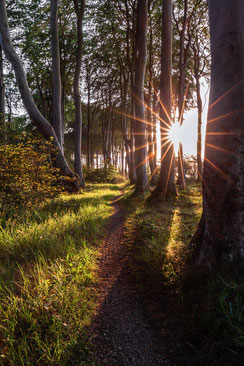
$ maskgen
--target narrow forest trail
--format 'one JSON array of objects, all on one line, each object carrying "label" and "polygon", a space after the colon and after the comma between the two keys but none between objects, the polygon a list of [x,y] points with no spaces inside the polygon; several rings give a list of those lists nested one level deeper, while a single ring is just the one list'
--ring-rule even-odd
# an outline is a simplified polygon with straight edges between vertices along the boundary
[{"label": "narrow forest trail", "polygon": [[98,271],[99,280],[98,291],[98,307],[89,332],[95,351],[95,363],[98,365],[121,366],[141,366],[174,365],[165,357],[163,341],[158,336],[150,324],[138,292],[135,281],[128,265],[128,250],[124,238],[124,224],[126,215],[119,203],[119,199],[122,194],[112,202],[114,211],[109,223],[107,230],[107,234],[104,240],[100,253]]}]

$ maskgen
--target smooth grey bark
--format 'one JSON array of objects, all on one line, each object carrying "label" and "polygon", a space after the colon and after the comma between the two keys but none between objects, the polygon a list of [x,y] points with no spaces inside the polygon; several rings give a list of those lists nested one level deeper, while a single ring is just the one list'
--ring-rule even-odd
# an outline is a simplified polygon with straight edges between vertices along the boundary
[{"label": "smooth grey bark", "polygon": [[56,134],[62,150],[63,152],[63,134],[61,112],[61,85],[60,62],[59,38],[58,29],[58,0],[51,0],[50,3],[51,7],[50,20],[51,44],[52,66],[52,123],[54,130]]},{"label": "smooth grey bark", "polygon": [[135,156],[136,174],[137,178],[136,187],[137,192],[145,192],[149,187],[147,175],[146,164],[147,157],[146,136],[145,107],[144,109],[144,83],[147,54],[147,40],[148,18],[148,0],[138,0],[137,7],[136,41],[135,51],[136,49],[135,60],[135,83],[134,87],[135,101],[135,119],[134,123],[135,145]]},{"label": "smooth grey bark", "polygon": [[[190,44],[191,40],[191,34],[189,34],[189,38],[186,45],[185,44],[187,25],[189,30],[189,22],[191,21],[191,17],[188,17],[188,0],[184,0],[184,12],[181,31],[180,32],[180,37],[179,70],[178,95],[178,109],[179,117],[178,115],[179,124],[182,125],[183,121],[185,91],[186,68],[188,60]],[[183,163],[183,147],[180,143],[178,154],[178,184],[181,186],[185,186],[185,173]],[[194,14],[192,12],[191,16]]]},{"label": "smooth grey bark", "polygon": [[164,107],[163,109],[160,104],[160,115],[161,119],[160,123],[161,129],[161,167],[159,179],[157,187],[152,193],[151,198],[162,195],[166,197],[176,195],[175,183],[174,162],[174,148],[172,143],[168,138],[168,131],[171,124],[172,94],[171,96],[172,84],[172,79],[171,75],[172,65],[172,9],[173,11],[172,0],[163,0],[162,5],[162,33],[161,56],[161,66],[160,89],[160,99]]},{"label": "smooth grey bark", "polygon": [[78,41],[76,55],[76,62],[74,78],[73,87],[74,96],[75,112],[75,127],[74,131],[75,135],[75,148],[74,171],[79,178],[82,186],[84,186],[84,180],[82,168],[81,154],[82,132],[82,114],[81,105],[80,84],[81,68],[82,62],[83,40],[83,18],[84,14],[85,0],[74,0],[74,4],[77,21],[77,37]]},{"label": "smooth grey bark", "polygon": [[212,62],[211,73],[210,103],[207,126],[205,148],[205,156],[203,172],[203,215],[196,234],[191,243],[200,246],[200,250],[195,266],[211,267],[223,263],[244,262],[244,130],[244,15],[244,2],[240,0],[233,1],[225,0],[209,0],[210,33]]},{"label": "smooth grey bark", "polygon": [[197,144],[197,180],[199,183],[202,179],[202,108],[203,110],[202,104],[202,100],[200,92],[200,78],[196,71],[195,73],[196,87],[197,99],[198,119],[198,125]]},{"label": "smooth grey bark", "polygon": [[[136,175],[135,162],[135,145],[134,126],[135,104],[135,99],[133,94],[135,82],[135,44],[134,40],[135,28],[136,23],[135,20],[135,11],[136,1],[133,5],[132,16],[132,25],[130,19],[131,16],[129,8],[128,0],[125,1],[126,13],[126,55],[127,65],[129,70],[129,74],[130,86],[132,92],[130,100],[131,103],[130,108],[131,119],[130,120],[130,138],[127,137],[127,132],[124,134],[126,146],[126,152],[128,167],[128,171],[129,179],[131,184],[136,184],[137,179]],[[127,93],[126,91],[125,99],[124,106],[126,103]],[[123,68],[122,66],[121,73],[124,75]],[[125,77],[124,78],[124,82],[128,83]],[[125,130],[128,130],[127,125]],[[125,91],[128,87],[127,84]],[[124,118],[124,123],[126,120]]]},{"label": "smooth grey bark", "polygon": [[3,142],[5,141],[5,137],[6,133],[5,128],[6,130],[5,121],[5,89],[4,84],[3,65],[3,55],[1,43],[1,37],[0,40],[0,141]]},{"label": "smooth grey bark", "polygon": [[157,135],[156,126],[157,120],[156,116],[157,110],[157,97],[155,93],[154,92],[153,101],[153,136],[154,154],[154,165],[156,170],[157,168]]},{"label": "smooth grey bark", "polygon": [[91,144],[91,109],[90,105],[91,93],[90,72],[90,71],[88,68],[87,73],[87,90],[88,94],[87,109],[87,122],[88,120],[87,129],[87,168],[90,169],[92,164]]},{"label": "smooth grey bark", "polygon": [[147,107],[147,121],[149,122],[148,127],[148,157],[151,176],[150,179],[150,183],[154,186],[156,186],[157,182],[156,173],[156,169],[154,155],[154,146],[153,133],[154,133],[153,129],[152,112],[151,114],[152,102],[152,90],[153,68],[153,37],[152,20],[152,16],[150,13],[150,4],[149,7],[149,23],[150,27],[149,38],[149,62],[148,66],[149,70],[149,85],[148,90]]},{"label": "smooth grey bark", "polygon": [[[4,53],[6,57],[11,64],[14,70],[18,87],[20,92],[23,103],[30,118],[44,138],[49,139],[51,138],[53,144],[57,150],[57,153],[53,162],[54,166],[60,169],[60,174],[67,177],[75,178],[67,163],[63,154],[58,140],[56,134],[54,130],[50,124],[43,116],[37,108],[34,102],[29,88],[27,82],[24,70],[22,63],[13,46],[11,40],[9,30],[6,8],[6,4],[5,0],[0,0],[0,30],[2,37],[2,44]],[[78,190],[79,188],[77,181],[72,182],[70,184],[74,190]]]}]

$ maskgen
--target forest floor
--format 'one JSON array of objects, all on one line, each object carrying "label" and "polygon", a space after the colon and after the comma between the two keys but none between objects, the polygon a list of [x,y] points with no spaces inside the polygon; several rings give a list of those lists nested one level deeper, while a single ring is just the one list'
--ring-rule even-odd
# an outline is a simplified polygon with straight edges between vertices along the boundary
[{"label": "forest floor", "polygon": [[192,259],[190,241],[201,215],[201,185],[192,183],[183,190],[179,190],[176,199],[149,204],[147,202],[148,194],[135,197],[131,196],[132,188],[127,186],[123,195],[118,196],[112,203],[114,211],[107,226],[107,233],[99,253],[96,275],[98,279],[96,291],[98,294],[96,311],[89,327],[89,335],[93,349],[93,365],[126,366],[148,366],[152,365],[187,366],[239,366],[244,364],[243,343],[243,307],[244,293],[241,281],[232,275],[229,279],[223,276],[201,277],[192,272]]},{"label": "forest floor", "polygon": [[146,199],[150,193],[135,197],[131,195],[133,188],[122,184],[90,184],[79,194],[64,194],[55,199],[34,207],[25,208],[1,215],[0,221],[0,365],[58,366],[160,366],[239,366],[244,364],[244,285],[238,271],[233,271],[229,277],[220,273],[202,278],[192,275],[191,249],[189,244],[201,214],[201,186],[194,183],[188,184],[185,190],[179,190],[176,199],[148,204]]},{"label": "forest floor", "polygon": [[114,211],[107,229],[107,234],[100,251],[99,262],[97,273],[99,279],[98,292],[98,305],[95,317],[89,331],[93,345],[95,346],[95,362],[99,365],[122,366],[143,366],[174,365],[167,359],[163,340],[159,337],[149,321],[146,310],[136,284],[135,279],[131,272],[128,247],[125,242],[125,224],[126,214],[121,205],[120,206],[120,195],[112,203]]}]

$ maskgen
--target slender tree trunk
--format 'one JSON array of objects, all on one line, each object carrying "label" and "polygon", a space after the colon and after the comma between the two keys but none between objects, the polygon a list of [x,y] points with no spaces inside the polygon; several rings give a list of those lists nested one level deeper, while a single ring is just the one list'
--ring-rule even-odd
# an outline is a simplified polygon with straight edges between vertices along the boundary
[{"label": "slender tree trunk", "polygon": [[214,265],[239,262],[243,264],[244,256],[244,142],[244,26],[243,20],[244,16],[244,2],[240,0],[233,1],[225,0],[209,0],[210,34],[212,60],[210,102],[206,135],[204,168],[203,169],[203,215],[196,234],[191,243],[200,246],[200,251],[195,266],[210,268]]},{"label": "slender tree trunk", "polygon": [[125,170],[124,157],[124,153],[125,147],[124,149],[124,144],[122,145],[121,158],[121,165],[122,175],[125,175]]},{"label": "slender tree trunk", "polygon": [[90,169],[91,165],[91,121],[90,104],[90,80],[88,80],[87,85],[88,94],[87,109],[88,126],[87,133],[87,168]]},{"label": "slender tree trunk", "polygon": [[85,0],[74,0],[74,4],[77,20],[77,37],[78,41],[76,53],[76,62],[74,78],[73,87],[74,96],[75,112],[75,149],[74,172],[79,178],[82,186],[84,186],[84,180],[82,168],[81,152],[82,134],[82,116],[81,103],[80,88],[81,66],[82,62],[83,40],[83,18],[84,12]]},{"label": "slender tree trunk", "polygon": [[152,85],[151,87],[153,76],[153,54],[152,56],[153,48],[153,35],[151,13],[150,16],[150,32],[149,53],[149,82],[148,95],[147,104],[148,106],[147,111],[148,131],[148,157],[150,170],[151,174],[150,181],[154,187],[157,183],[155,166],[154,153],[153,129],[152,115],[151,111],[152,105]]},{"label": "slender tree trunk", "polygon": [[[20,93],[23,103],[25,107],[30,118],[36,126],[45,139],[50,139],[51,137],[53,145],[57,148],[57,153],[53,162],[54,166],[60,169],[60,174],[67,177],[75,178],[67,163],[64,156],[62,151],[58,140],[54,130],[50,124],[43,116],[36,107],[29,89],[26,78],[22,63],[19,57],[13,47],[10,36],[8,24],[6,8],[6,4],[5,0],[0,0],[0,30],[2,38],[2,44],[4,53],[6,57],[11,64],[15,72],[16,80]],[[75,190],[79,189],[78,181],[71,181],[70,186]]]},{"label": "slender tree trunk", "polygon": [[59,46],[58,23],[58,0],[51,0],[51,12],[50,19],[51,41],[52,67],[52,122],[54,130],[56,134],[62,151],[63,151],[63,135],[62,130],[61,107],[61,86],[60,63],[60,53]]},{"label": "slender tree trunk", "polygon": [[[184,0],[184,13],[182,27],[180,34],[180,47],[179,70],[178,94],[178,111],[179,115],[178,120],[180,125],[182,125],[183,121],[184,106],[185,90],[186,65],[187,65],[188,52],[189,44],[187,49],[185,49],[185,40],[187,23],[188,9],[188,0]],[[185,186],[185,173],[183,161],[183,147],[181,143],[179,144],[178,159],[178,184],[181,186]]]},{"label": "slender tree trunk", "polygon": [[[157,121],[156,117],[157,105],[157,97],[154,93],[153,100],[153,112],[154,110],[153,119],[153,136],[154,154],[154,165],[156,170],[157,170],[157,127],[156,125]],[[156,176],[156,171],[155,173]]]},{"label": "slender tree trunk", "polygon": [[202,101],[200,91],[200,79],[197,75],[196,77],[196,86],[197,98],[198,118],[198,127],[197,146],[197,180],[199,183],[202,179],[202,136],[201,132],[202,124]]},{"label": "slender tree trunk", "polygon": [[162,19],[162,34],[161,57],[161,67],[160,90],[160,98],[164,109],[160,104],[161,130],[161,166],[160,175],[157,187],[152,193],[151,197],[162,195],[166,197],[176,195],[175,183],[174,162],[174,147],[170,140],[167,139],[169,127],[171,126],[171,112],[172,102],[171,89],[172,79],[171,75],[172,65],[172,0],[163,0]]},{"label": "slender tree trunk", "polygon": [[135,154],[136,174],[137,178],[136,187],[136,192],[144,192],[149,188],[148,182],[146,164],[147,157],[146,138],[145,132],[146,132],[145,114],[144,103],[144,85],[145,71],[147,56],[147,40],[148,18],[148,0],[138,0],[137,9],[136,45],[135,75],[135,119],[134,123],[135,141]]},{"label": "slender tree trunk", "polygon": [[0,141],[2,144],[5,140],[6,135],[5,126],[5,91],[4,84],[3,65],[3,56],[1,44],[1,39],[0,41]]}]

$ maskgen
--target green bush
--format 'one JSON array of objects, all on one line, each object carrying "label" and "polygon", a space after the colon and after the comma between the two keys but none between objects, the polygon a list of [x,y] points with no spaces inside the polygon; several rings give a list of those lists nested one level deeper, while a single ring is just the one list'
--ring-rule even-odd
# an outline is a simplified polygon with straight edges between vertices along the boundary
[{"label": "green bush", "polygon": [[58,170],[52,167],[50,156],[54,151],[51,146],[51,142],[47,142],[41,139],[22,139],[15,144],[0,145],[0,206],[2,211],[9,207],[29,206],[55,196],[59,193],[61,189],[57,183],[57,174]]},{"label": "green bush", "polygon": [[86,181],[93,183],[110,183],[114,184],[118,183],[122,183],[125,181],[125,177],[118,173],[112,165],[108,165],[107,167],[99,168],[95,168],[87,169],[85,166],[83,170],[84,176]]}]

